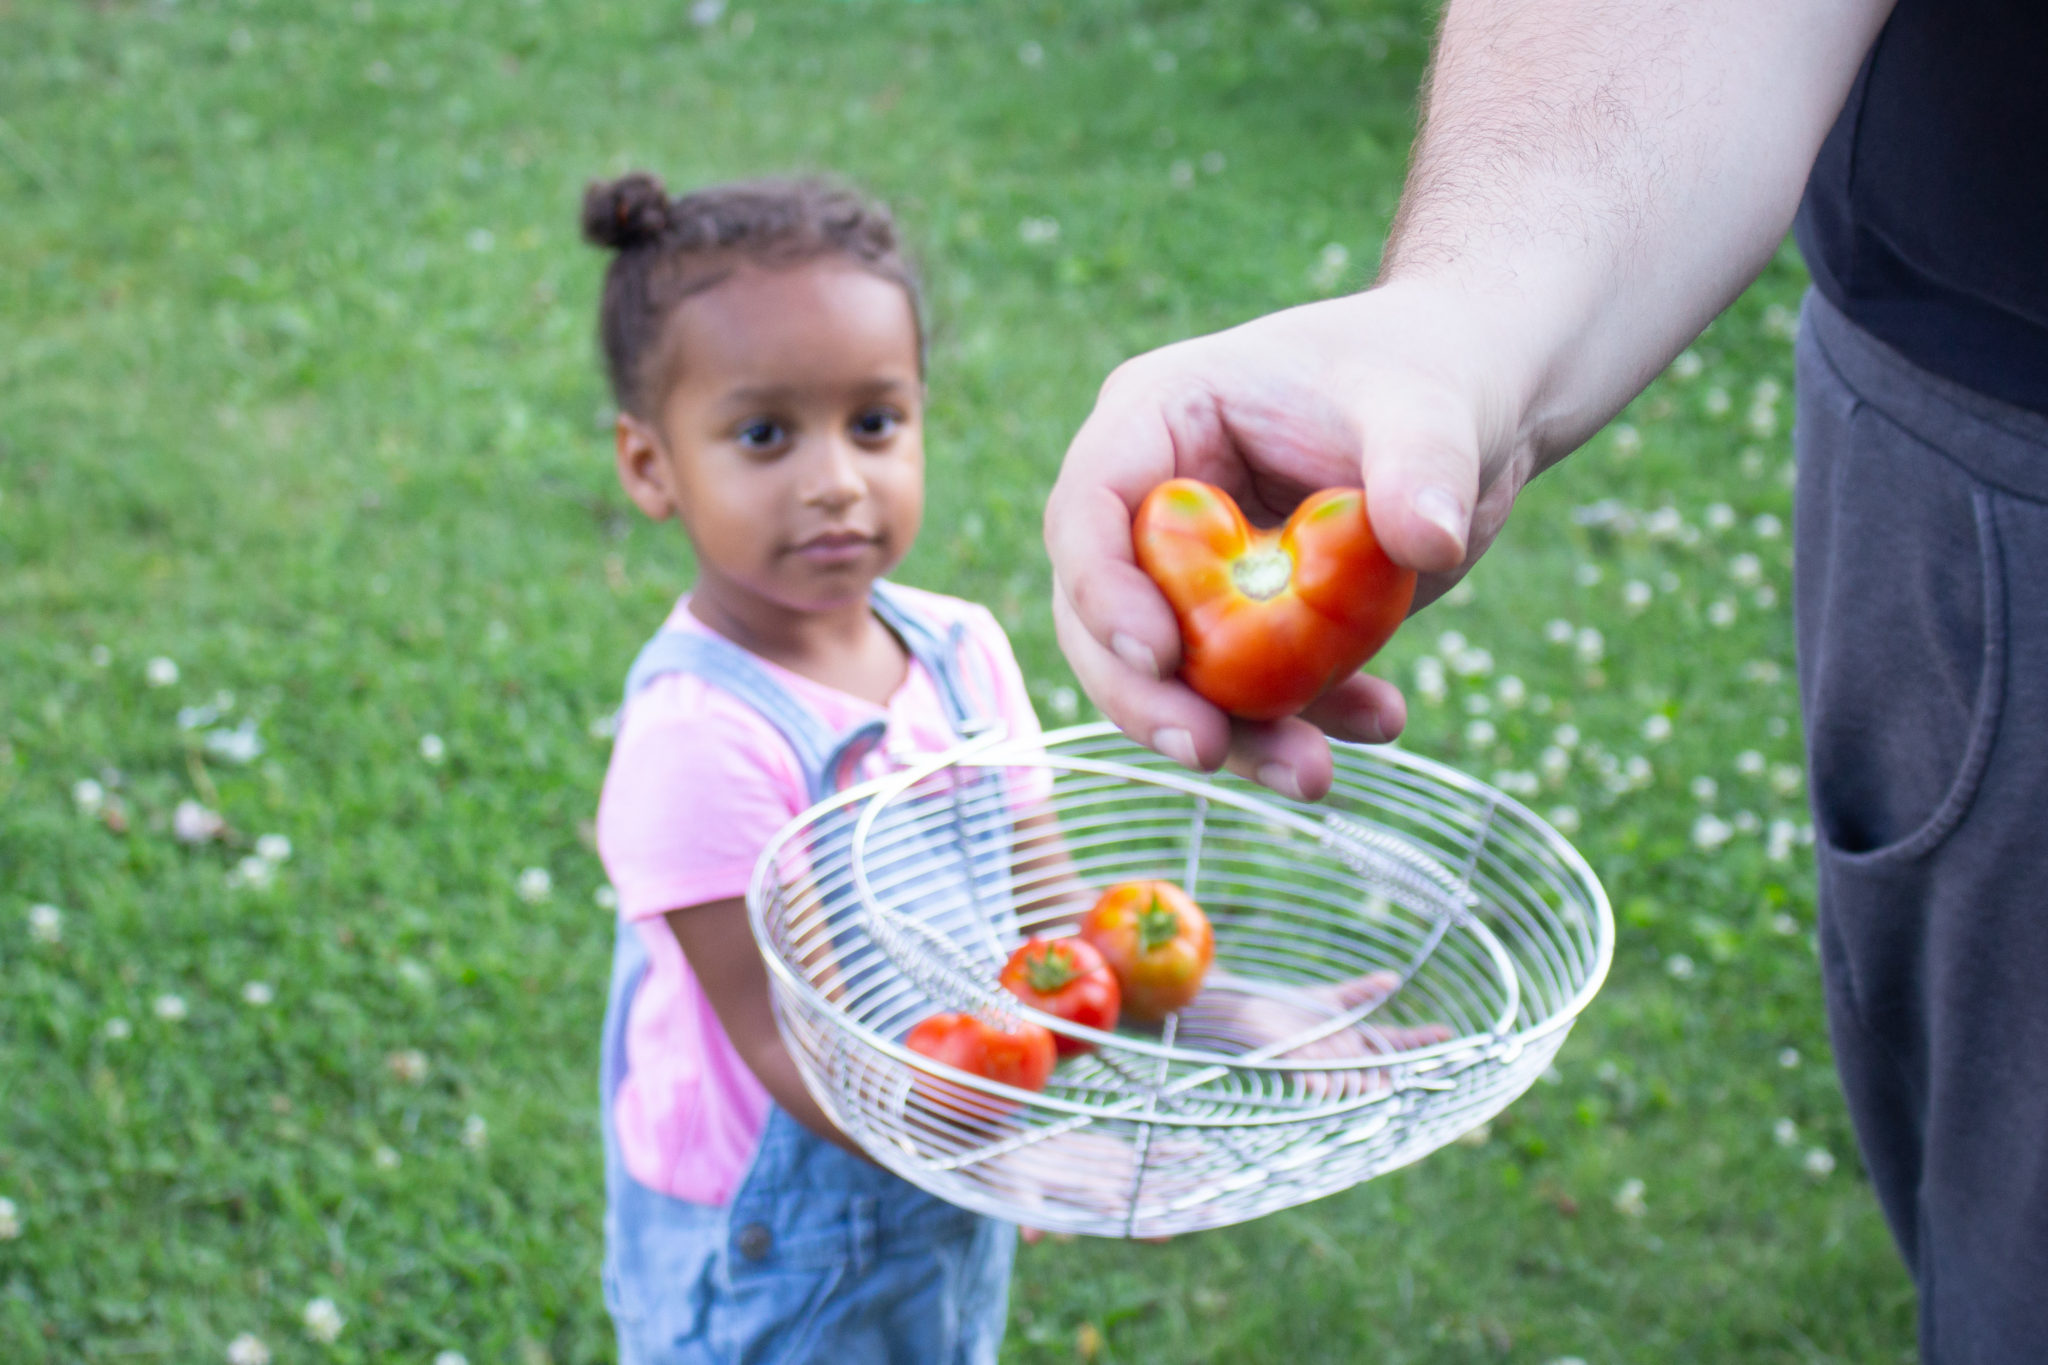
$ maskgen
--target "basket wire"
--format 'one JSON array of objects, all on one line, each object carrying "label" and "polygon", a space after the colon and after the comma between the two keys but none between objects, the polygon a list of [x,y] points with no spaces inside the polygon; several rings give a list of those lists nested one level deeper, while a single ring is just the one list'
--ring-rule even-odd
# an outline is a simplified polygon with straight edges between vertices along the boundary
[{"label": "basket wire", "polygon": [[[1613,917],[1597,878],[1565,839],[1505,794],[1441,765],[1389,748],[1336,745],[1336,785],[1323,803],[1290,802],[1234,777],[1193,775],[1098,724],[1015,741],[994,734],[835,796],[794,820],[762,855],[749,896],[751,920],[769,966],[778,1020],[808,1086],[831,1118],[885,1167],[962,1207],[1052,1230],[1127,1237],[1164,1235],[1235,1223],[1334,1192],[1417,1159],[1493,1116],[1536,1080],[1605,976],[1612,953]],[[1030,935],[1065,933],[1101,887],[1143,877],[1177,881],[1206,908],[1216,935],[1216,964],[1199,997],[1155,1031],[1091,1031],[1033,1011],[994,984],[1008,953]],[[1096,1046],[1062,1063],[1043,1092],[1020,1091],[912,1054],[900,1041],[915,1023],[939,1009],[1034,1021]]]}]

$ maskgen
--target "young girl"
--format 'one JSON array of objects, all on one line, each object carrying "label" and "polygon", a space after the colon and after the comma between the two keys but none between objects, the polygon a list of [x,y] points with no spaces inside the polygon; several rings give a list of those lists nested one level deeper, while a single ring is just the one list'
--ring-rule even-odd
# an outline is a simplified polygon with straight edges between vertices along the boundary
[{"label": "young girl", "polygon": [[1014,1230],[939,1201],[858,1156],[807,1092],[773,1022],[766,971],[750,935],[743,898],[758,853],[785,822],[832,789],[956,742],[986,722],[1033,734],[1038,726],[1008,642],[985,609],[882,581],[911,547],[922,512],[922,333],[916,285],[885,211],[850,193],[811,181],[736,183],[671,199],[653,178],[635,174],[586,192],[584,235],[611,251],[599,331],[617,405],[616,466],[627,495],[651,518],[678,521],[696,552],[697,581],[635,664],[601,801],[597,840],[622,916],[604,1048],[602,1098],[607,1161],[606,1294],[625,1362],[993,1362],[1002,1335]]}]

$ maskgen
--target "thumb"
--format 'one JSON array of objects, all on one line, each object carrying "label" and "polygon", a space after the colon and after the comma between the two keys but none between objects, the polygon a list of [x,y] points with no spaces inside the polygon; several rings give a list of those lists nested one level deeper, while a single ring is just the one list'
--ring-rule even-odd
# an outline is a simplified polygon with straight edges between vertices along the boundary
[{"label": "thumb", "polygon": [[1361,417],[1363,486],[1375,535],[1394,562],[1421,573],[1445,573],[1463,564],[1471,541],[1473,513],[1479,492],[1480,458],[1473,415],[1449,397],[1410,392],[1399,396],[1380,394]]}]

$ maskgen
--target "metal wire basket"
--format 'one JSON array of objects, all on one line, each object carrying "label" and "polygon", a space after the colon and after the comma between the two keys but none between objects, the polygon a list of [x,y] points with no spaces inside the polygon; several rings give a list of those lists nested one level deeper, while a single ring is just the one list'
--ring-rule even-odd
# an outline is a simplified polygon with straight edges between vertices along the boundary
[{"label": "metal wire basket", "polygon": [[[762,855],[748,899],[785,1038],[811,1091],[832,1119],[880,1163],[956,1205],[1049,1230],[1140,1238],[1232,1224],[1335,1192],[1418,1159],[1496,1114],[1541,1075],[1610,966],[1614,926],[1604,891],[1583,859],[1558,833],[1508,796],[1449,768],[1395,749],[1336,745],[1337,782],[1323,803],[1292,802],[1234,777],[1193,775],[1100,724],[1018,741],[992,736],[842,793],[798,817]],[[1155,1030],[1096,1032],[1029,1010],[995,984],[1000,966],[1025,936],[1064,933],[1101,888],[1139,878],[1177,881],[1204,906],[1215,930],[1216,962],[1199,998]],[[949,1068],[902,1046],[909,1028],[939,1009],[1032,1020],[1097,1046],[1060,1064],[1043,1092],[1022,1091]]]}]

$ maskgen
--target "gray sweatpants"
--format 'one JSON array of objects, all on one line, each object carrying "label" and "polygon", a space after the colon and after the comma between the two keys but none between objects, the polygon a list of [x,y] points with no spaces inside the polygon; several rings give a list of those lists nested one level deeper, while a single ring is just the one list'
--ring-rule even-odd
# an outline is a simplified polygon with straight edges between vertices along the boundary
[{"label": "gray sweatpants", "polygon": [[1810,294],[1798,343],[1796,609],[1800,677],[1816,825],[1822,966],[1833,1045],[1866,1165],[1919,1294],[1924,1365],[2035,1365],[2048,1360],[2048,419],[1986,398],[1920,370]]}]

